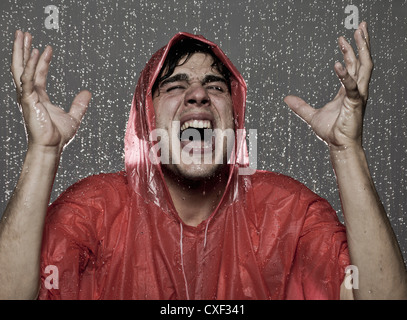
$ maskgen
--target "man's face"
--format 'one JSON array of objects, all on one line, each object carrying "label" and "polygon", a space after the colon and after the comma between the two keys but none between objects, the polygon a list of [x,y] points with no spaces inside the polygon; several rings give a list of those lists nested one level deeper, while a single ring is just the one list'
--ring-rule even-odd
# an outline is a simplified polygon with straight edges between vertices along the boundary
[{"label": "man's face", "polygon": [[[185,58],[181,58],[180,65],[175,68],[173,74],[159,83],[158,88],[153,94],[153,102],[156,118],[156,128],[168,131],[168,143],[161,144],[161,153],[168,152],[169,160],[164,166],[177,176],[191,180],[200,180],[211,176],[226,165],[228,155],[226,141],[233,146],[233,140],[222,135],[233,132],[233,112],[231,96],[224,78],[212,65],[214,60],[210,55],[202,53],[195,53],[184,63]],[[193,136],[195,140],[191,141],[189,136]],[[202,137],[198,133],[204,134],[206,138]],[[214,138],[210,135],[215,132]]]}]

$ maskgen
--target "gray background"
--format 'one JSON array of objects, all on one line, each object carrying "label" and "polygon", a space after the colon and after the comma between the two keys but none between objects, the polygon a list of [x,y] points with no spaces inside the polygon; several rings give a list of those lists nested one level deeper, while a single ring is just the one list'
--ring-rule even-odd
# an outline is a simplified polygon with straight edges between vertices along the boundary
[{"label": "gray background", "polygon": [[[375,67],[370,89],[370,97],[365,118],[364,143],[375,184],[394,228],[405,258],[407,254],[406,216],[404,206],[406,195],[407,116],[406,93],[407,0],[383,1],[323,1],[220,0],[212,1],[162,1],[158,0],[140,1],[62,1],[40,0],[34,1],[0,0],[0,66],[1,70],[0,97],[1,106],[0,127],[0,184],[1,188],[0,213],[4,209],[16,183],[26,150],[25,134],[21,116],[15,101],[14,87],[9,70],[14,32],[17,28],[33,34],[33,45],[41,50],[48,44],[53,46],[54,54],[49,77],[48,91],[54,103],[67,109],[76,93],[85,88],[93,93],[92,101],[76,138],[65,150],[55,183],[52,200],[66,188],[81,178],[101,172],[112,172],[124,169],[123,138],[133,92],[140,72],[151,55],[179,31],[201,34],[220,45],[246,79],[248,86],[247,128],[258,129],[258,168],[280,172],[294,177],[329,201],[343,220],[335,178],[325,144],[316,138],[307,126],[289,110],[282,100],[286,94],[296,94],[316,107],[321,107],[336,95],[339,83],[333,70],[334,61],[342,61],[336,38],[341,35],[353,41],[353,31],[345,28],[345,7],[353,3],[359,10],[359,21],[366,20],[369,24]],[[47,29],[43,23],[48,16],[44,10],[50,4],[59,8],[59,30]]]}]

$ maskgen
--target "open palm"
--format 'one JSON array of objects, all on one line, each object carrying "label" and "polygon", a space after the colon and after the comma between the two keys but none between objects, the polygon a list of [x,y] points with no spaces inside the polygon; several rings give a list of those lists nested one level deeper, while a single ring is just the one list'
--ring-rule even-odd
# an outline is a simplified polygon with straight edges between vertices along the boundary
[{"label": "open palm", "polygon": [[52,55],[52,48],[48,45],[40,57],[39,51],[36,49],[31,50],[31,36],[28,32],[24,34],[20,31],[16,31],[11,69],[17,92],[17,99],[23,114],[28,137],[28,143],[29,147],[33,146],[50,147],[54,148],[59,151],[73,138],[79,126],[91,97],[91,93],[85,90],[79,93],[75,98],[68,113],[62,109],[52,104],[46,92],[46,81],[50,62]]},{"label": "open palm", "polygon": [[350,44],[342,37],[338,38],[339,45],[343,53],[346,67],[344,68],[338,61],[334,67],[335,71],[341,81],[342,85],[335,98],[320,109],[314,109],[301,98],[294,96],[287,96],[284,100],[292,110],[306,122],[322,140],[326,142],[330,148],[337,148],[339,149],[354,145],[361,145],[362,139],[363,116],[368,96],[368,88],[373,65],[370,53],[370,45],[366,23],[362,22],[356,31],[354,36],[359,50],[359,57],[357,58]]}]

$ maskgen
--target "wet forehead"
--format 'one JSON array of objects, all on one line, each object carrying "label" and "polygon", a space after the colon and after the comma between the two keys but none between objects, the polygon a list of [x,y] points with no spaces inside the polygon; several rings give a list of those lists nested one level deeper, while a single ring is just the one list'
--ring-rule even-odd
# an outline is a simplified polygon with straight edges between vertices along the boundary
[{"label": "wet forehead", "polygon": [[180,65],[175,68],[173,73],[171,76],[178,74],[184,74],[188,76],[188,81],[198,80],[202,80],[206,76],[210,74],[220,76],[222,75],[213,67],[214,60],[210,55],[203,53],[194,53],[184,64],[185,58],[180,60]]}]

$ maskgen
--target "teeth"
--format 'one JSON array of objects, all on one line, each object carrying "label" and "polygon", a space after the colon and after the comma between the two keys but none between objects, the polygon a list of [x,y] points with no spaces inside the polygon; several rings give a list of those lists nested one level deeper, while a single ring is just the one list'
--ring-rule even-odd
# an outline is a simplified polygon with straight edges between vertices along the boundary
[{"label": "teeth", "polygon": [[185,130],[191,127],[193,128],[197,128],[212,129],[211,121],[207,120],[190,120],[186,122],[180,127],[181,131]]}]

